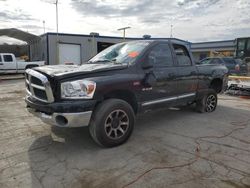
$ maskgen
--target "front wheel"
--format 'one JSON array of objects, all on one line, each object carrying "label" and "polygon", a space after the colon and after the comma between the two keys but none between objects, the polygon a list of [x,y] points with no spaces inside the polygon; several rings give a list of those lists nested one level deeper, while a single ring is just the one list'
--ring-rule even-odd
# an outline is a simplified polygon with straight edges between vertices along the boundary
[{"label": "front wheel", "polygon": [[133,129],[135,118],[134,112],[131,106],[126,102],[122,100],[116,99],[108,99],[100,104],[95,111],[91,120],[89,128],[90,133],[95,142],[102,146],[107,147],[112,147],[120,145],[127,141],[131,134]]},{"label": "front wheel", "polygon": [[202,98],[196,101],[196,109],[197,111],[202,113],[207,112],[212,112],[216,109],[217,105],[217,93],[215,91],[212,91],[208,92],[209,93],[203,95]]}]

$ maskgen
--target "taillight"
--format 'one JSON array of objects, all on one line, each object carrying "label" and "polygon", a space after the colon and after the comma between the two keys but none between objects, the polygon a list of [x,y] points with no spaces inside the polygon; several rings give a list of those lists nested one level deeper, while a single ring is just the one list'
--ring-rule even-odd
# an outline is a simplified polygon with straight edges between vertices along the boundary
[{"label": "taillight", "polygon": [[235,67],[236,72],[237,71],[240,71],[240,65],[238,63]]}]

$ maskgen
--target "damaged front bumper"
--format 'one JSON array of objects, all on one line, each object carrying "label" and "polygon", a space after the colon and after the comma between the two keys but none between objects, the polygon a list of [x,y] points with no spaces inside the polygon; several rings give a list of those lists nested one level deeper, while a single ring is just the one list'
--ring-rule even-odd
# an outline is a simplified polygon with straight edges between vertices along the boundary
[{"label": "damaged front bumper", "polygon": [[27,110],[35,116],[41,119],[44,123],[60,127],[79,127],[88,126],[91,118],[92,112],[92,111],[85,112],[71,113],[54,113],[50,115],[37,111],[34,109],[27,107]]},{"label": "damaged front bumper", "polygon": [[84,101],[68,101],[46,104],[36,101],[29,97],[25,97],[25,101],[27,105],[27,110],[35,116],[39,118],[44,122],[48,124],[60,127],[81,127],[88,126],[91,118],[94,107],[96,102],[92,100]]}]

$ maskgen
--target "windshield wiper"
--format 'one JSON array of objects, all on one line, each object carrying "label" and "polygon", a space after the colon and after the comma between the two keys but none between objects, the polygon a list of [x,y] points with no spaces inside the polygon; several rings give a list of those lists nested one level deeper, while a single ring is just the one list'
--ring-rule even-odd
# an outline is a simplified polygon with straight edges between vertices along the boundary
[{"label": "windshield wiper", "polygon": [[108,59],[102,59],[94,61],[90,61],[88,62],[92,64],[99,63],[103,63],[101,62],[105,63],[105,62],[117,64],[123,64],[120,62],[118,62],[115,58],[110,60]]},{"label": "windshield wiper", "polygon": [[102,59],[94,61],[94,63],[97,62],[108,62],[116,64],[122,64],[115,59],[117,58],[115,58],[110,60],[108,59]]},{"label": "windshield wiper", "polygon": [[114,62],[108,59],[98,59],[100,60],[92,61],[88,61],[88,63],[92,64],[99,63],[112,62]]},{"label": "windshield wiper", "polygon": [[123,64],[115,59],[117,58],[115,58],[110,61],[113,62],[115,64]]},{"label": "windshield wiper", "polygon": [[89,63],[93,63],[104,62],[113,62],[111,60],[107,59],[99,59],[101,60],[92,61]]}]

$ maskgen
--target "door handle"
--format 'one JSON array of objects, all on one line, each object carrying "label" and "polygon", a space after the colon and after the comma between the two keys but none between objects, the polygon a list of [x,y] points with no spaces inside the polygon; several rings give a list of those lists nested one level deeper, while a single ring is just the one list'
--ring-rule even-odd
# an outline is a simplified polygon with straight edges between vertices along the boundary
[{"label": "door handle", "polygon": [[3,63],[0,63],[0,65],[3,65]]}]

